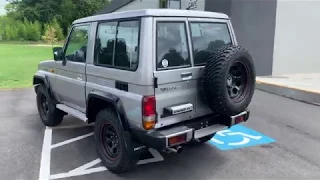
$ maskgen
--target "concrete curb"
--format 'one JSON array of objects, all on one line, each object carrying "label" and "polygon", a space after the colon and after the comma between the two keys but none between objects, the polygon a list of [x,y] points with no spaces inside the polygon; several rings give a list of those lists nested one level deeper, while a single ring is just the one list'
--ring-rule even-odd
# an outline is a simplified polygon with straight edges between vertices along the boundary
[{"label": "concrete curb", "polygon": [[297,88],[295,87],[286,86],[275,84],[273,84],[257,80],[256,83],[256,89],[257,89],[285,97],[296,100],[315,105],[320,106],[320,92],[311,91]]}]

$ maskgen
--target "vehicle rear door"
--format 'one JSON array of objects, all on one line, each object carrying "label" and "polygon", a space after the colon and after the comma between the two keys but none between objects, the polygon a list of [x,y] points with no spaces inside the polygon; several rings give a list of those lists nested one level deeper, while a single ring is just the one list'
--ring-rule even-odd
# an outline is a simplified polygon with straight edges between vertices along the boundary
[{"label": "vehicle rear door", "polygon": [[212,110],[208,106],[206,102],[206,98],[203,91],[202,81],[205,65],[209,59],[209,56],[216,50],[220,48],[225,45],[231,44],[236,42],[234,38],[232,29],[230,21],[226,19],[192,18],[188,18],[189,27],[190,27],[191,42],[194,66],[195,72],[194,77],[197,82],[197,91],[196,105],[197,109],[195,117],[200,117],[212,113]]},{"label": "vehicle rear door", "polygon": [[156,127],[157,128],[173,124],[194,118],[196,110],[196,97],[197,89],[195,76],[196,70],[193,66],[189,35],[189,31],[187,27],[187,18],[162,18],[154,18],[154,36],[153,40],[154,44],[154,67],[155,89],[156,105],[158,116],[158,121]]}]

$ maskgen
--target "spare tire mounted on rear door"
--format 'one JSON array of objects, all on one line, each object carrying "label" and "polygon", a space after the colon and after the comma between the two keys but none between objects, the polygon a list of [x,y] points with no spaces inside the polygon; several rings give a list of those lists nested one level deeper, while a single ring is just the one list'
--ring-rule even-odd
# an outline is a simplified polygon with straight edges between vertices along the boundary
[{"label": "spare tire mounted on rear door", "polygon": [[254,64],[251,55],[242,47],[233,45],[229,45],[221,48],[214,52],[210,57],[206,65],[204,72],[204,79],[203,84],[205,97],[210,108],[213,112],[225,116],[230,116],[238,114],[245,110],[248,106],[251,101],[255,88],[255,79],[256,77]]}]

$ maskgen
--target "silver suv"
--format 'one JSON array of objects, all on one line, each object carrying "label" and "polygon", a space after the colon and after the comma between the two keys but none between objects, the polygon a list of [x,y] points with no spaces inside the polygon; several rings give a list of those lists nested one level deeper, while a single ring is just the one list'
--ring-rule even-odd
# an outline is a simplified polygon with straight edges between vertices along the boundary
[{"label": "silver suv", "polygon": [[159,9],[139,10],[113,13],[83,18],[73,22],[69,35],[63,48],[57,47],[53,49],[54,60],[45,61],[40,63],[33,80],[37,97],[37,104],[40,117],[46,126],[58,126],[62,121],[64,116],[68,114],[88,123],[94,123],[94,134],[97,153],[106,167],[112,172],[117,173],[126,172],[136,165],[141,151],[145,147],[150,147],[162,152],[181,152],[183,144],[196,144],[208,141],[213,137],[216,132],[248,120],[249,116],[248,106],[254,93],[255,85],[255,68],[250,54],[238,44],[229,18],[226,14],[198,11]]}]

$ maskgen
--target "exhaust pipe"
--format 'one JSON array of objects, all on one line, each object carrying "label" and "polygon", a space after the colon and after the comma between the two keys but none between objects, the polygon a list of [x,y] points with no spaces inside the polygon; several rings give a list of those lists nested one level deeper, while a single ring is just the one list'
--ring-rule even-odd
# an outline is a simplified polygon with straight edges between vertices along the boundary
[{"label": "exhaust pipe", "polygon": [[172,148],[168,148],[169,152],[177,153],[178,154],[182,152],[182,147],[180,146],[179,146]]}]

